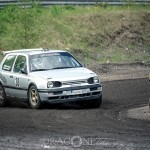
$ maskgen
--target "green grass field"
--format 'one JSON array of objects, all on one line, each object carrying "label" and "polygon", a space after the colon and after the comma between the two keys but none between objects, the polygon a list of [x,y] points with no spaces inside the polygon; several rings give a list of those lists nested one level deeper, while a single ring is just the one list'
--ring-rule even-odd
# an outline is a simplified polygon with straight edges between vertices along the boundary
[{"label": "green grass field", "polygon": [[0,50],[9,50],[16,49],[41,47],[53,49],[64,49],[72,52],[79,60],[83,61],[88,64],[95,63],[106,63],[113,62],[113,63],[141,61],[150,61],[150,6],[135,6],[137,5],[117,6],[119,7],[105,5],[85,6],[87,7],[79,6],[52,6],[47,8],[43,8],[39,6],[35,5],[32,8],[24,9],[19,8],[15,6],[11,6],[0,11]]}]

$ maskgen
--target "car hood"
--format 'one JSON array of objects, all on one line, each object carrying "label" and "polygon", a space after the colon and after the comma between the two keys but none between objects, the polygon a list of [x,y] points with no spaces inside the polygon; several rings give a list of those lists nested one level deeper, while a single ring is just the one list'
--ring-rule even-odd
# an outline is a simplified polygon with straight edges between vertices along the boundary
[{"label": "car hood", "polygon": [[91,77],[96,76],[96,74],[90,70],[86,68],[80,67],[82,68],[71,68],[63,69],[59,69],[44,71],[32,72],[31,74],[36,77],[42,78],[48,80],[59,81],[74,80],[83,79],[87,79]]}]

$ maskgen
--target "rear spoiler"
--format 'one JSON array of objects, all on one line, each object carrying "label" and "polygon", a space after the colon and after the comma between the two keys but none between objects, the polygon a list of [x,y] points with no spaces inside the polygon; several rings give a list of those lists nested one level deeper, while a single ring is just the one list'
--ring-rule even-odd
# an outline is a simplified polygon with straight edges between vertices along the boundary
[{"label": "rear spoiler", "polygon": [[2,51],[2,53],[4,56],[10,53],[19,53],[24,52],[37,51],[44,51],[46,49],[40,48],[37,48],[33,49],[26,49],[16,50],[6,51]]}]

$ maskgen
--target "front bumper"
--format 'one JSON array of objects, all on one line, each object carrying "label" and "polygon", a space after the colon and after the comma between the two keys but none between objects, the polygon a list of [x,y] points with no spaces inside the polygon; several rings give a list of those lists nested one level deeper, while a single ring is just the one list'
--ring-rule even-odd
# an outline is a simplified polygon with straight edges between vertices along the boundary
[{"label": "front bumper", "polygon": [[55,103],[59,103],[75,101],[90,100],[100,98],[102,93],[102,86],[99,84],[95,84],[97,85],[91,85],[83,86],[62,88],[47,90],[38,90],[40,98],[42,99],[40,100],[44,102]]}]

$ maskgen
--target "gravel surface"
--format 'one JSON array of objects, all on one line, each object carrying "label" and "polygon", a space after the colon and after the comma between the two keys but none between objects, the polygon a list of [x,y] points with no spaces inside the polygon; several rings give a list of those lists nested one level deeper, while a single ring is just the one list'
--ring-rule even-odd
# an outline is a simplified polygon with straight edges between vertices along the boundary
[{"label": "gravel surface", "polygon": [[148,76],[150,72],[150,62],[136,62],[138,63],[134,63],[118,64],[102,64],[98,65],[96,64],[92,66],[88,67],[91,69],[96,72],[99,76],[102,82],[105,81],[121,80],[128,79],[133,79],[144,78],[148,78]]},{"label": "gravel surface", "polygon": [[150,109],[148,105],[147,106],[139,107],[140,108],[135,108],[128,110],[128,114],[127,112],[128,117],[135,118],[135,119],[139,119],[150,120]]},{"label": "gravel surface", "polygon": [[[26,104],[15,101],[12,102],[10,107],[0,108],[0,150],[48,150],[52,149],[57,150],[104,150],[102,149],[113,150],[150,150],[150,120],[141,119],[134,117],[134,109],[138,113],[144,112],[150,96],[150,84],[147,77],[149,70],[146,66],[128,65],[131,67],[122,67],[122,65],[108,65],[105,73],[100,70],[96,73],[102,73],[101,77],[103,88],[103,102],[100,109],[93,109],[81,107],[78,103],[68,103],[61,105],[48,105],[40,110],[34,110],[29,108]],[[126,79],[121,77],[115,79],[119,79],[119,81],[108,81],[113,80],[113,76],[118,75],[123,75],[127,75]],[[134,70],[138,70],[133,79],[132,80]],[[140,77],[137,77],[139,73]]]}]

